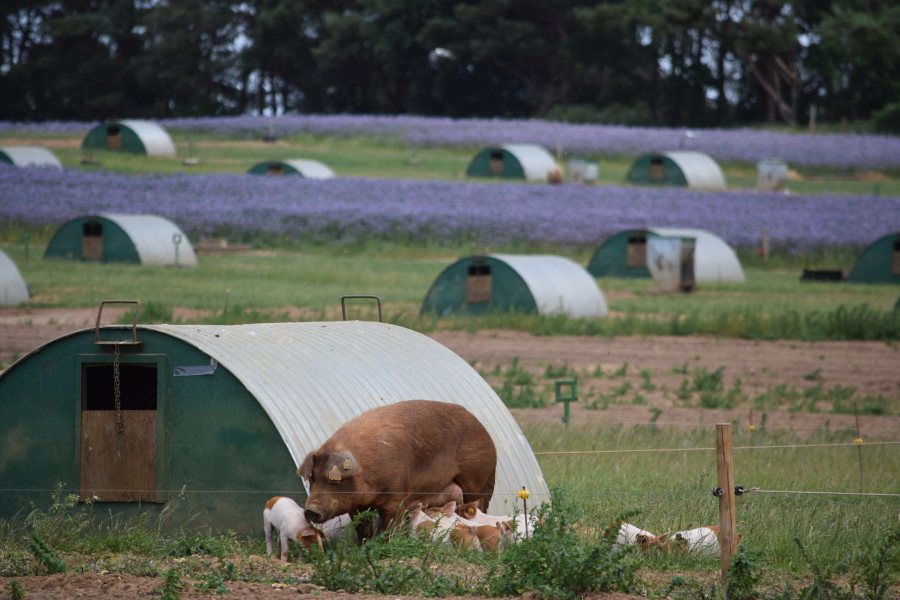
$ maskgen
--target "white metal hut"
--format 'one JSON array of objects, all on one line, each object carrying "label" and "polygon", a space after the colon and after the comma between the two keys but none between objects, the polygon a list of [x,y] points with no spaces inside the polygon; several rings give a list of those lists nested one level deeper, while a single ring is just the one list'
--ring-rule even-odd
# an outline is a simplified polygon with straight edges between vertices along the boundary
[{"label": "white metal hut", "polygon": [[[142,511],[168,515],[167,523],[185,523],[246,532],[259,531],[259,516],[268,497],[289,494],[303,504],[304,488],[295,471],[308,452],[315,450],[345,422],[368,409],[412,399],[446,401],[464,406],[484,424],[497,449],[497,470],[490,512],[511,514],[516,508],[518,491],[523,485],[531,492],[531,507],[551,500],[536,457],[516,421],[489,384],[464,359],[431,338],[400,326],[376,322],[342,321],[212,325],[149,325],[98,327],[68,334],[39,348],[0,373],[0,440],[6,444],[0,467],[0,515],[4,518],[29,503],[46,504],[58,481],[66,481],[81,498],[94,498],[95,508],[134,515]],[[117,412],[113,389],[120,389]]]},{"label": "white metal hut", "polygon": [[274,161],[264,161],[253,166],[248,172],[255,175],[298,175],[304,178],[311,179],[329,179],[335,177],[334,171],[329,167],[319,161],[308,159],[290,159],[292,160]]},{"label": "white metal hut", "polygon": [[0,306],[13,306],[29,302],[29,290],[24,280],[15,263],[9,257],[6,253],[0,250]]},{"label": "white metal hut", "polygon": [[596,318],[606,316],[608,311],[604,296],[593,277],[579,264],[564,257],[548,255],[517,255],[493,254],[485,256],[477,255],[463,258],[444,269],[431,286],[422,304],[421,312],[446,316],[459,313],[478,314],[490,311],[511,312],[536,312],[543,315],[564,315],[574,318]]},{"label": "white metal hut", "polygon": [[82,142],[82,148],[87,149],[118,151],[162,157],[172,157],[176,155],[176,151],[173,141],[165,129],[155,122],[144,120],[117,120],[102,123],[91,129]]},{"label": "white metal hut", "polygon": [[62,165],[58,158],[49,150],[43,147],[37,146],[0,146],[0,162],[4,162],[18,167],[39,166],[54,167],[58,169],[63,169]]},{"label": "white metal hut", "polygon": [[495,177],[519,179],[546,182],[551,169],[557,166],[555,159],[546,149],[538,145],[530,144],[504,144],[502,145],[485,147],[475,155],[467,168],[466,175],[472,177]]},{"label": "white metal hut", "polygon": [[647,154],[637,159],[627,174],[627,180],[632,183],[642,185],[672,185],[714,191],[726,189],[725,177],[717,162],[709,156],[701,152],[680,150],[667,152]]},{"label": "white metal hut", "polygon": [[595,277],[607,276],[614,277],[651,277],[647,267],[647,240],[651,237],[677,238],[694,240],[694,261],[693,268],[694,280],[698,283],[717,283],[721,282],[744,283],[745,277],[739,259],[732,248],[720,237],[706,230],[689,228],[677,228],[653,227],[652,228],[625,230],[606,239],[595,251],[588,264],[587,270]]},{"label": "white metal hut", "polygon": [[193,267],[197,265],[196,255],[190,242],[184,233],[175,223],[159,215],[102,213],[97,215],[87,215],[75,218],[61,225],[54,234],[47,247],[44,257],[106,262],[132,262],[146,265],[179,266]]}]

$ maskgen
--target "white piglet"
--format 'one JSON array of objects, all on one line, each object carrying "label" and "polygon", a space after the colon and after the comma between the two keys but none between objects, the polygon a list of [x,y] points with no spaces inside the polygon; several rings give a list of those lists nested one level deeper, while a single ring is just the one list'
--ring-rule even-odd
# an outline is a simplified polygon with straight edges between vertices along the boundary
[{"label": "white piglet", "polygon": [[657,542],[658,537],[648,531],[642,529],[628,523],[622,523],[617,533],[615,546],[631,546],[636,545],[642,550],[646,550]]},{"label": "white piglet", "polygon": [[322,549],[322,543],[323,533],[311,525],[305,517],[303,509],[292,499],[280,496],[276,496],[269,499],[266,504],[263,513],[264,526],[267,548],[267,553],[270,557],[273,553],[272,534],[273,528],[278,530],[280,539],[280,558],[284,561],[288,561],[289,543],[292,540],[306,548],[315,543]]},{"label": "white piglet", "polygon": [[[669,535],[666,541],[668,544],[686,551],[713,556],[720,554],[720,550],[719,535],[720,531],[719,526],[713,525],[702,527],[677,532]],[[736,541],[740,542],[740,534],[736,534]]]}]

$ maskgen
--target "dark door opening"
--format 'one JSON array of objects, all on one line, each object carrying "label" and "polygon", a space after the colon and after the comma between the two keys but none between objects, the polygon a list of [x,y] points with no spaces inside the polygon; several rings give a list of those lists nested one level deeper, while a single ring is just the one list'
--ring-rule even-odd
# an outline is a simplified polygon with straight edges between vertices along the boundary
[{"label": "dark door opening", "polygon": [[647,238],[643,235],[629,237],[627,243],[626,266],[630,268],[646,268],[647,252]]},{"label": "dark door opening", "polygon": [[504,169],[504,155],[502,151],[492,151],[490,155],[490,164],[489,162],[490,174],[493,176],[502,176]]},{"label": "dark door opening", "polygon": [[490,265],[484,264],[473,264],[468,266],[467,277],[466,303],[470,304],[485,303],[490,302],[492,294],[492,286],[491,269]]},{"label": "dark door opening", "polygon": [[157,366],[153,364],[119,364],[117,378],[113,364],[82,364],[81,390],[80,493],[81,499],[108,502],[146,501],[153,502],[157,497]]},{"label": "dark door opening", "polygon": [[650,161],[649,175],[651,180],[656,181],[663,181],[665,172],[664,167],[664,158],[659,156],[653,156]]},{"label": "dark door opening", "polygon": [[103,228],[102,223],[94,221],[88,221],[83,223],[82,228],[83,233],[82,240],[82,258],[90,260],[102,260],[103,256]]},{"label": "dark door opening", "polygon": [[122,146],[121,127],[117,125],[111,125],[107,127],[107,132],[106,145],[108,150],[120,150]]},{"label": "dark door opening", "polygon": [[268,165],[266,173],[267,175],[278,176],[283,175],[284,171],[282,165],[275,163],[273,163]]}]

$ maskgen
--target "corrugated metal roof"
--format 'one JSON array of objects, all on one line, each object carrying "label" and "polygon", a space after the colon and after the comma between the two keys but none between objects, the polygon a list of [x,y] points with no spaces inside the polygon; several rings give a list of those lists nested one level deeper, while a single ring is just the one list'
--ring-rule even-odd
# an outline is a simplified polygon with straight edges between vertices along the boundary
[{"label": "corrugated metal roof", "polygon": [[335,173],[327,166],[319,161],[306,159],[293,159],[282,161],[286,164],[297,170],[304,178],[315,179],[327,179],[335,177]]},{"label": "corrugated metal roof", "polygon": [[16,265],[1,249],[0,251],[0,305],[7,306],[12,306],[28,302],[29,300],[29,292],[27,286]]},{"label": "corrugated metal roof", "polygon": [[507,264],[521,276],[531,292],[538,307],[538,313],[546,315],[563,314],[576,318],[605,317],[608,311],[605,298],[594,279],[583,266],[565,257],[546,255],[520,255],[492,254],[491,257]]},{"label": "corrugated metal roof", "polygon": [[500,147],[507,151],[514,156],[520,163],[525,173],[526,180],[533,181],[547,181],[548,172],[556,165],[554,158],[546,149],[538,145],[530,144],[505,144]]},{"label": "corrugated metal roof", "polygon": [[716,161],[704,153],[693,151],[670,151],[663,154],[677,164],[684,174],[690,188],[717,190],[725,190],[726,186],[724,175]]},{"label": "corrugated metal roof", "polygon": [[178,257],[177,264],[181,266],[197,266],[197,260],[192,246],[188,238],[176,224],[160,216],[154,215],[131,215],[123,214],[103,213],[97,216],[110,220],[123,229],[134,244],[143,265],[176,265],[176,246],[172,237],[177,234],[181,236],[181,241],[178,245]]},{"label": "corrugated metal roof", "polygon": [[158,124],[152,121],[140,120],[120,120],[115,122],[127,127],[131,129],[142,140],[148,156],[176,156],[176,150],[173,141],[167,132]]},{"label": "corrugated metal roof", "polygon": [[413,399],[439,400],[462,405],[479,419],[491,435],[498,452],[497,476],[491,511],[512,513],[517,492],[524,484],[537,504],[549,500],[549,492],[532,449],[514,419],[492,388],[468,363],[449,349],[420,333],[395,325],[373,322],[334,322],[274,323],[223,326],[201,325],[146,325],[140,327],[161,332],[189,343],[209,355],[241,381],[270,417],[297,465],[349,419],[373,407]]},{"label": "corrugated metal roof", "polygon": [[703,229],[675,228],[647,228],[650,232],[663,237],[688,237],[695,238],[694,263],[694,277],[697,282],[732,282],[743,283],[745,279],[740,262],[732,248],[723,240],[714,234]]},{"label": "corrugated metal roof", "polygon": [[21,167],[32,166],[47,166],[62,169],[62,165],[58,158],[49,150],[45,148],[37,146],[0,146],[0,151],[8,156],[15,166]]}]

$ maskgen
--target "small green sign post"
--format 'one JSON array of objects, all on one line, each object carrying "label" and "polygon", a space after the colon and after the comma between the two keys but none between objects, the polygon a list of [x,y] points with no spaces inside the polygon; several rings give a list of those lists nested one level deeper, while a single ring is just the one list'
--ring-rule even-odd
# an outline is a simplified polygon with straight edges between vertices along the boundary
[{"label": "small green sign post", "polygon": [[570,419],[570,410],[569,403],[578,401],[578,387],[577,380],[573,379],[555,381],[554,385],[555,401],[564,403],[564,415],[561,421],[568,426]]}]

